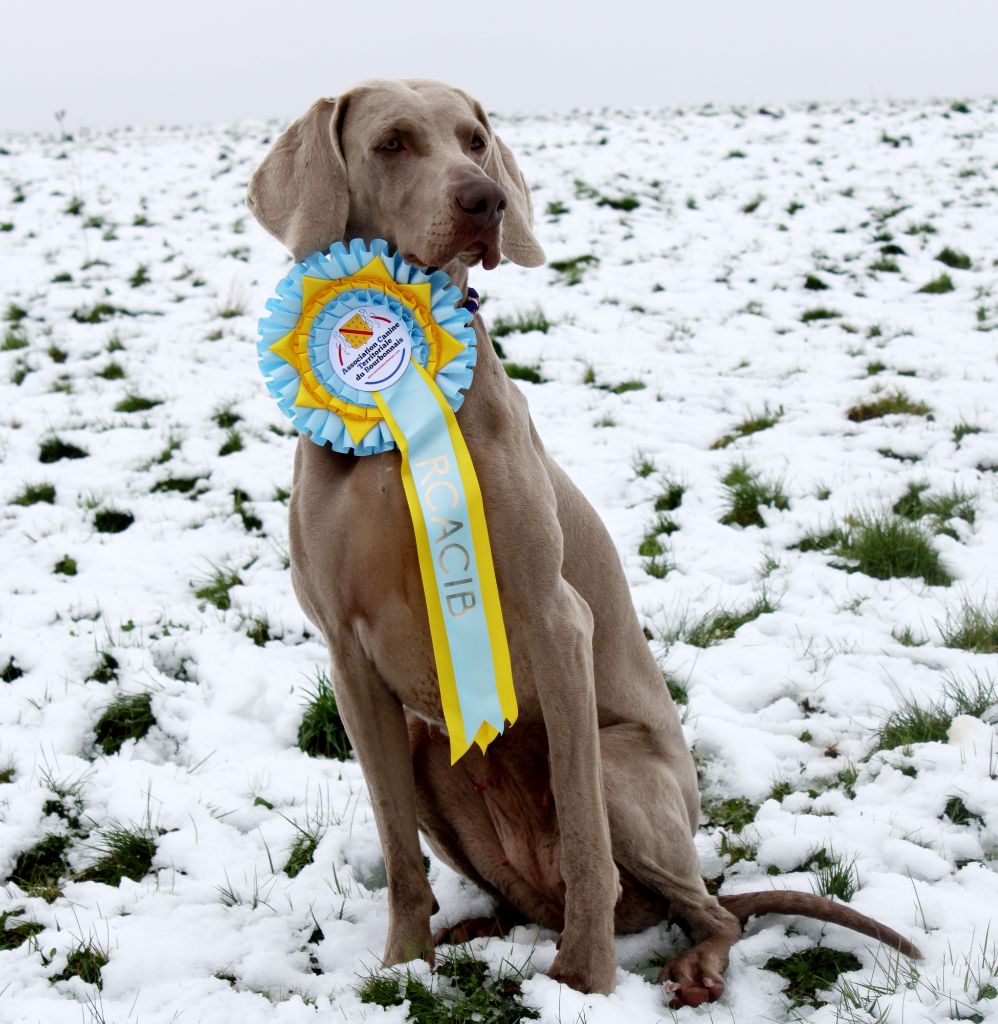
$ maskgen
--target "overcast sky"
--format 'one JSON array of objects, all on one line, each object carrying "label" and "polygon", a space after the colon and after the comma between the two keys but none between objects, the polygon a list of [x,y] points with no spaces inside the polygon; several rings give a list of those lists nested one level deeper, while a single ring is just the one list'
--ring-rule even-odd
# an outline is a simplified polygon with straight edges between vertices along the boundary
[{"label": "overcast sky", "polygon": [[994,0],[689,0],[685,2],[494,0],[489,4],[456,0],[324,0],[239,0],[5,0],[0,17],[0,130],[54,129],[53,111],[65,109],[67,127],[218,122],[245,118],[298,116],[316,96],[332,94],[367,77],[434,77],[468,89],[491,110],[503,112],[602,107],[656,107],[707,101],[759,104],[811,99],[967,97],[998,94],[998,2]]}]

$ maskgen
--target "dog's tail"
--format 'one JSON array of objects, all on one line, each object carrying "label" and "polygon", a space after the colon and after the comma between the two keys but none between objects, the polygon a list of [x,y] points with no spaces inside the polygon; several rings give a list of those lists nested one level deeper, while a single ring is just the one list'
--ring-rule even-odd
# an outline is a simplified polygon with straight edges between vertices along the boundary
[{"label": "dog's tail", "polygon": [[824,921],[845,927],[876,939],[913,959],[922,959],[922,954],[911,942],[892,929],[865,915],[847,906],[813,894],[786,890],[771,890],[732,895],[717,896],[721,906],[736,916],[743,925],[753,915],[775,914],[800,915]]}]

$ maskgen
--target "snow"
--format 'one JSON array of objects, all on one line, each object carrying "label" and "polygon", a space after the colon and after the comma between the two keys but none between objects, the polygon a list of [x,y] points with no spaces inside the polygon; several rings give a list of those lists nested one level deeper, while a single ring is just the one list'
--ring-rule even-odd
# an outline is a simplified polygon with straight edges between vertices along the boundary
[{"label": "snow", "polygon": [[[918,984],[898,985],[843,1020],[951,1020],[954,998],[998,1022],[998,1000],[975,1000],[998,962],[991,922],[998,904],[998,753],[993,716],[955,718],[947,741],[870,755],[878,725],[905,700],[933,703],[952,682],[998,679],[998,656],[945,647],[940,626],[966,602],[995,602],[998,573],[998,297],[998,104],[981,100],[963,114],[945,103],[799,106],[777,113],[711,108],[496,119],[533,187],[538,234],[551,262],[595,254],[574,287],[549,268],[473,272],[487,322],[541,308],[553,327],[500,339],[509,360],[540,366],[545,384],[522,384],[543,440],[607,522],[662,667],[690,693],[684,726],[703,770],[705,800],[743,796],[762,806],[744,834],[757,853],[729,868],[713,825],[697,837],[706,876],[726,872],[722,892],[815,884],[800,864],[822,847],[854,863],[860,884],[852,905],[910,936],[926,955]],[[24,309],[25,348],[0,351],[0,669],[12,658],[24,674],[0,685],[0,769],[14,767],[13,781],[0,785],[0,879],[22,852],[64,823],[43,809],[54,784],[79,789],[83,827],[70,846],[73,871],[92,863],[97,830],[116,822],[160,829],[152,874],[117,886],[70,880],[52,904],[7,884],[0,905],[44,926],[36,941],[0,954],[0,1022],[405,1020],[405,1009],[363,1005],[355,990],[382,952],[388,921],[383,864],[363,777],[356,763],[309,758],[295,746],[305,696],[326,664],[322,643],[295,604],[287,568],[286,506],[294,444],[255,367],[255,322],[289,259],[243,209],[245,185],[279,124],[0,137],[0,302]],[[862,511],[888,509],[914,480],[946,494],[956,486],[977,496],[976,519],[933,541],[956,582],[948,588],[844,572],[829,555],[790,547]],[[525,966],[524,1000],[548,1021],[651,1022],[669,1018],[647,961],[682,944],[666,926],[618,939],[618,989],[609,998],[577,994],[547,979],[556,935],[528,926],[479,947],[489,964]],[[850,982],[883,981],[891,961],[867,939],[804,919],[754,921],[734,950],[719,1018],[833,1021],[842,993],[820,1010],[790,1011],[768,959],[822,941],[862,959]],[[788,509],[762,508],[765,527],[724,526],[722,475],[739,459],[785,488]],[[115,695],[149,692],[157,726],[108,757],[94,743],[93,726]],[[638,550],[665,477],[685,485],[663,579],[648,576]],[[661,636],[719,606],[740,611],[766,593],[773,609],[706,650]],[[434,925],[486,910],[488,900],[434,859],[429,873],[442,908]],[[933,413],[850,423],[845,411],[881,387],[929,404]],[[91,937],[108,953],[101,992],[77,978],[53,983],[74,947]],[[282,870],[300,823],[327,824],[313,862],[291,879]],[[194,596],[215,565],[233,568],[241,578],[223,612]],[[715,450],[713,442],[765,408],[784,411],[776,425]],[[87,458],[40,464],[39,444],[53,434],[88,451]],[[120,534],[97,533],[93,513],[103,506],[131,511],[136,521]],[[212,419],[223,405],[238,413],[243,450],[220,456],[227,431]],[[899,273],[871,272],[887,231],[904,250]],[[26,484],[54,483],[55,504],[8,505]],[[71,317],[101,301],[128,312],[93,325]],[[971,270],[948,269],[935,258],[945,245],[972,256]],[[161,402],[144,412],[118,413],[114,405],[133,393]],[[110,683],[88,679],[105,650],[120,666]],[[259,647],[245,634],[249,620],[265,615],[271,638]],[[955,795],[977,819],[955,825],[943,812]],[[583,381],[589,367],[598,386],[639,379],[645,388],[618,394]],[[917,292],[945,270],[956,286],[948,295]],[[263,527],[247,529],[233,504],[236,488]],[[153,488],[179,476],[200,478],[190,494]],[[852,765],[858,770],[852,798],[833,776]],[[630,212],[598,202],[626,194],[640,201]],[[803,324],[802,313],[820,306],[841,316]],[[52,572],[66,554],[78,562],[76,576]],[[817,275],[829,289],[806,291],[805,275]],[[707,1009],[679,1011],[678,1020],[707,1018]],[[657,468],[644,479],[634,469],[643,457]],[[99,376],[114,360],[123,379]],[[981,428],[955,441],[959,423]],[[141,264],[150,282],[128,283]],[[906,628],[923,646],[901,644]]]}]

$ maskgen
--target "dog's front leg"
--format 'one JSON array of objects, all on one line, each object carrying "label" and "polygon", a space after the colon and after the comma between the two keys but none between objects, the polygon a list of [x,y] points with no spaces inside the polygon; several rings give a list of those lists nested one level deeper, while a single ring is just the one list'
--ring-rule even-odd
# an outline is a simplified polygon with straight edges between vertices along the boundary
[{"label": "dog's front leg", "polygon": [[580,991],[610,993],[615,986],[614,909],[621,893],[617,870],[612,857],[609,823],[603,785],[592,649],[593,616],[587,604],[567,582],[561,580],[549,598],[541,603],[528,641],[532,668],[548,738],[551,778],[561,840],[561,869],[566,888],[564,926],[559,950],[549,976]]},{"label": "dog's front leg", "polygon": [[383,960],[385,967],[422,957],[432,962],[434,948],[429,925],[434,899],[426,874],[418,839],[415,789],[408,733],[402,706],[366,657],[359,651],[335,659],[336,693],[340,713],[366,780],[385,859],[389,906],[389,928]]}]

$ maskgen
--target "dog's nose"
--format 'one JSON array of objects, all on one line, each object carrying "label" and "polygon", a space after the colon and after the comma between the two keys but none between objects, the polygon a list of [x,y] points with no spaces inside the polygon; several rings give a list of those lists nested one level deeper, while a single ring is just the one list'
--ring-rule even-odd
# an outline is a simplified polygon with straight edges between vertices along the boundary
[{"label": "dog's nose", "polygon": [[506,197],[504,192],[496,183],[486,179],[470,182],[458,188],[455,194],[455,200],[461,212],[478,227],[487,227],[499,221],[506,206]]}]

